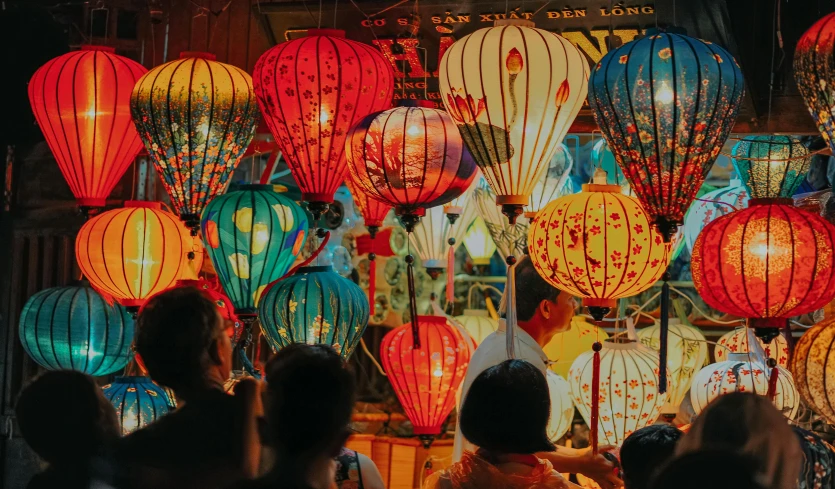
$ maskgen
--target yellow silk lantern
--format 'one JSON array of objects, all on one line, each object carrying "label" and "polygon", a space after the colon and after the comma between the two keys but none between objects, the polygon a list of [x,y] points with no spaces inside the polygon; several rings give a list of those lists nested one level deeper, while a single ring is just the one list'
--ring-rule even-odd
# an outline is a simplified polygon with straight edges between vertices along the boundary
[{"label": "yellow silk lantern", "polygon": [[797,342],[790,366],[800,396],[809,407],[824,418],[827,423],[835,424],[835,397],[830,393],[835,392],[835,320],[830,319],[816,325],[805,332]]},{"label": "yellow silk lantern", "polygon": [[481,217],[477,217],[470,226],[464,238],[464,245],[473,261],[473,265],[488,265],[497,248],[484,221]]},{"label": "yellow silk lantern", "polygon": [[552,339],[543,349],[548,358],[552,361],[550,365],[551,370],[563,377],[567,377],[572,364],[579,355],[591,349],[594,342],[607,340],[609,336],[604,330],[588,322],[583,316],[576,316],[572,319],[570,328],[566,331],[555,335]]}]

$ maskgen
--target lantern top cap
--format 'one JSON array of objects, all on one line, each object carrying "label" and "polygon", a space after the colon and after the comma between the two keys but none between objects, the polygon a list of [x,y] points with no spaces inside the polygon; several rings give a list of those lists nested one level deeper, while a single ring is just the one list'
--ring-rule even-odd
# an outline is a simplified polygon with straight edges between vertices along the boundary
[{"label": "lantern top cap", "polygon": [[727,361],[739,362],[743,362],[750,363],[752,359],[749,353],[742,353],[737,352],[733,353],[728,353],[726,362]]},{"label": "lantern top cap", "polygon": [[207,52],[193,51],[184,51],[180,53],[180,59],[191,58],[196,58],[209,60],[214,61],[216,60],[216,55]]},{"label": "lantern top cap", "polygon": [[307,274],[305,273],[328,272],[333,272],[333,267],[330,265],[317,265],[313,266],[304,266],[295,271],[293,275]]},{"label": "lantern top cap", "polygon": [[795,206],[793,198],[787,197],[780,198],[774,197],[776,198],[757,198],[749,199],[748,206],[749,208],[754,206],[767,205],[782,205],[794,207]]},{"label": "lantern top cap", "polygon": [[[608,349],[619,350],[634,350],[639,348],[640,343],[633,340],[628,340],[624,342],[616,342],[611,338],[603,341],[602,343],[604,348]],[[617,341],[623,341],[622,339]]]},{"label": "lantern top cap", "polygon": [[488,317],[489,317],[489,315],[488,311],[480,309],[464,309],[462,315],[465,316]]},{"label": "lantern top cap", "polygon": [[80,51],[100,51],[104,52],[115,53],[115,47],[110,46],[98,45],[81,45]]},{"label": "lantern top cap", "polygon": [[239,186],[237,190],[260,191],[275,191],[273,184],[245,184]]},{"label": "lantern top cap", "polygon": [[[422,324],[426,324],[430,323],[435,324],[447,324],[447,318],[442,316],[436,316],[418,315],[418,323],[422,325]],[[406,324],[411,329],[411,322]]]},{"label": "lantern top cap", "polygon": [[582,184],[582,192],[598,192],[615,193],[622,194],[622,190],[619,185],[601,184],[596,184]]},{"label": "lantern top cap", "polygon": [[494,27],[503,26],[510,26],[531,27],[531,28],[535,27],[535,23],[533,21],[524,19],[502,19],[494,21]]},{"label": "lantern top cap", "polygon": [[434,104],[430,101],[426,100],[402,100],[397,103],[397,107],[409,107],[430,108],[435,108]]},{"label": "lantern top cap", "polygon": [[324,36],[340,38],[346,38],[346,31],[341,29],[315,28],[317,29],[307,29],[307,37],[316,36]]},{"label": "lantern top cap", "polygon": [[150,377],[144,376],[116,376],[112,383],[118,383],[122,384],[127,383],[151,383],[152,381]]},{"label": "lantern top cap", "polygon": [[127,200],[124,204],[124,208],[147,208],[161,210],[163,205],[160,202],[152,201]]}]

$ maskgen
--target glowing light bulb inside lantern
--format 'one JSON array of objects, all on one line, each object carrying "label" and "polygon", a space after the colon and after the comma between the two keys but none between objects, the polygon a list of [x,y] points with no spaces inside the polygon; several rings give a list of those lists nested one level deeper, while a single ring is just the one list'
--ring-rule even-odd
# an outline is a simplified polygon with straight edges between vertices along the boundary
[{"label": "glowing light bulb inside lantern", "polygon": [[417,136],[422,132],[420,128],[416,125],[412,125],[408,127],[407,131],[406,131],[409,136]]},{"label": "glowing light bulb inside lantern", "polygon": [[327,107],[323,105],[320,110],[320,117],[319,119],[320,123],[325,124],[329,121],[329,116],[328,112]]},{"label": "glowing light bulb inside lantern", "polygon": [[198,131],[205,137],[207,137],[209,132],[209,124],[206,122],[202,122],[197,128]]},{"label": "glowing light bulb inside lantern", "polygon": [[672,103],[674,99],[674,94],[667,82],[662,82],[661,87],[655,95],[655,101],[659,103],[668,104]]},{"label": "glowing light bulb inside lantern", "polygon": [[257,223],[252,226],[253,234],[253,242],[252,253],[257,254],[263,251],[270,239],[271,234],[269,229],[265,223]]},{"label": "glowing light bulb inside lantern", "polygon": [[436,368],[433,372],[433,376],[436,377],[441,377],[443,376],[443,372],[441,368],[440,367],[436,367]]}]

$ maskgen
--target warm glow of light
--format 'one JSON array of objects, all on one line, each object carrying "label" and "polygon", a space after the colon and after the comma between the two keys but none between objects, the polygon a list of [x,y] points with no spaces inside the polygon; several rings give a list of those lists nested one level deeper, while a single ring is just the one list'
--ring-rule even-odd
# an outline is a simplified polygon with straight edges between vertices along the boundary
[{"label": "warm glow of light", "polygon": [[483,219],[478,216],[470,226],[464,238],[464,244],[475,265],[488,265],[497,248]]},{"label": "warm glow of light", "polygon": [[421,129],[416,125],[410,125],[406,131],[409,136],[417,136],[421,133]]},{"label": "warm glow of light", "polygon": [[323,124],[326,124],[329,120],[329,115],[327,107],[323,105],[320,110],[319,122]]},{"label": "warm glow of light", "polygon": [[655,101],[659,103],[667,104],[671,104],[674,100],[674,94],[668,83],[664,81],[659,89],[655,94]]}]

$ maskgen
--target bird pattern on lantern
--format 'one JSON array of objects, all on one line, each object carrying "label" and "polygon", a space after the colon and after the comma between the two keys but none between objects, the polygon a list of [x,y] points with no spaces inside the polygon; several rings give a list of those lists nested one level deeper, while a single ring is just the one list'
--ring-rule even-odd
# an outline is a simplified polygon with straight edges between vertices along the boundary
[{"label": "bird pattern on lantern", "polygon": [[66,369],[78,370],[93,376],[108,375],[124,368],[133,355],[131,349],[134,333],[134,322],[125,309],[117,304],[110,305],[88,285],[82,284],[77,286],[54,287],[40,291],[29,298],[22,309],[19,325],[20,341],[26,353],[42,367],[49,370]]},{"label": "bird pattern on lantern", "polygon": [[81,208],[104,207],[106,199],[143,147],[129,114],[130,91],[147,70],[141,64],[122,56],[117,55],[112,47],[83,45],[80,50],[68,53],[52,59],[35,72],[28,85],[29,100],[36,119],[63,175]]},{"label": "bird pattern on lantern", "polygon": [[746,188],[751,198],[790,198],[804,181],[809,170],[812,158],[808,150],[798,138],[790,136],[769,135],[763,136],[745,136],[736,143],[731,152],[733,166]]},{"label": "bird pattern on lantern", "polygon": [[734,58],[720,46],[680,34],[655,32],[608,52],[592,71],[589,83],[589,104],[595,119],[637,197],[667,242],[671,239],[723,146],[735,121],[744,90],[744,77]]},{"label": "bird pattern on lantern", "polygon": [[235,306],[235,313],[243,319],[248,320],[257,316],[257,304],[267,285],[283,276],[289,270],[305,243],[308,221],[304,211],[293,200],[274,191],[273,185],[242,185],[238,190],[224,194],[213,200],[203,211],[201,227],[204,244],[225,292]]},{"label": "bird pattern on lantern", "polygon": [[178,215],[191,228],[196,229],[199,225],[200,215],[207,203],[227,188],[230,177],[254,136],[259,117],[251,77],[240,68],[215,61],[215,56],[207,53],[183,52],[179,59],[155,67],[138,81],[131,96],[131,111],[139,133]]},{"label": "bird pattern on lantern", "polygon": [[579,111],[587,94],[589,68],[584,54],[568,40],[554,33],[535,28],[533,22],[521,20],[503,20],[492,27],[480,29],[456,41],[444,53],[439,66],[439,84],[441,99],[458,127],[465,142],[497,197],[496,201],[512,224],[527,204],[536,184],[547,170],[553,156]]},{"label": "bird pattern on lantern", "polygon": [[820,415],[830,424],[835,424],[835,398],[831,394],[835,389],[835,320],[830,319],[817,324],[804,332],[797,342],[791,359],[790,366],[801,399],[816,413]]},{"label": "bird pattern on lantern", "polygon": [[347,169],[345,163],[345,143],[349,128],[368,114],[387,109],[391,106],[394,75],[390,64],[377,49],[365,44],[346,39],[344,31],[333,29],[310,29],[305,37],[281,43],[267,50],[257,61],[253,75],[255,89],[264,118],[280,149],[311,211],[316,219],[333,200],[335,192],[345,179]]},{"label": "bird pattern on lantern", "polygon": [[[738,353],[749,353],[748,336],[746,328],[737,328],[720,337],[714,349],[714,356],[717,362],[724,361],[727,359],[729,354]],[[788,368],[790,355],[790,350],[786,338],[782,335],[777,335],[773,340],[768,343],[763,342],[760,338],[757,339],[764,352],[766,357],[775,359],[782,368]]]},{"label": "bird pattern on lantern", "polygon": [[706,193],[692,204],[685,217],[684,228],[684,239],[688,249],[692,252],[693,246],[698,236],[706,225],[725,214],[747,207],[749,199],[748,193],[739,178],[731,178],[729,185]]},{"label": "bird pattern on lantern", "polygon": [[156,420],[174,410],[175,406],[171,403],[167,393],[147,377],[125,376],[119,376],[110,384],[103,386],[103,394],[114,406],[123,436],[132,433],[149,425]]},{"label": "bird pattern on lantern", "polygon": [[835,91],[835,61],[835,13],[831,13],[820,19],[801,36],[797,43],[794,54],[794,77],[799,91],[812,117],[815,121],[822,136],[832,149],[835,126]]}]

